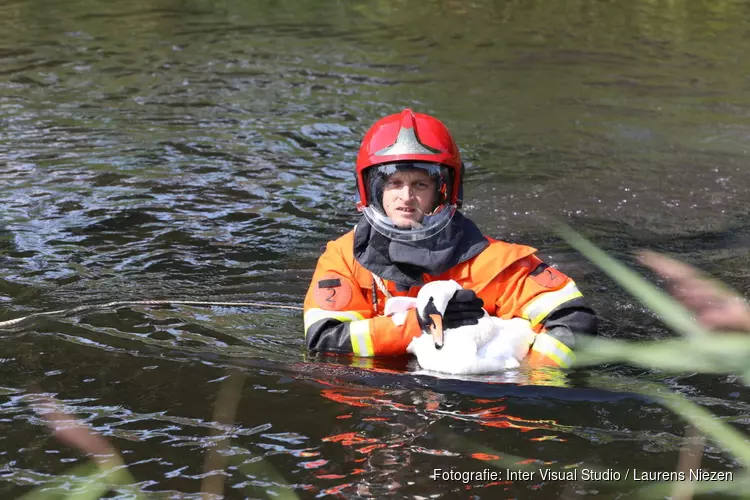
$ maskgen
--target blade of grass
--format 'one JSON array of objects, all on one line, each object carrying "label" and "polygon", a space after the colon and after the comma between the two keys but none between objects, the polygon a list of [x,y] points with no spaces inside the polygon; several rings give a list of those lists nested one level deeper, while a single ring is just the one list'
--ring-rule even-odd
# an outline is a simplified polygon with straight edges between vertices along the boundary
[{"label": "blade of grass", "polygon": [[69,491],[70,487],[65,485],[79,478],[82,478],[97,474],[99,471],[97,466],[94,462],[90,461],[72,468],[64,474],[53,478],[48,482],[35,488],[22,496],[17,500],[47,500],[58,499],[65,494],[57,488],[64,488],[65,491]]},{"label": "blade of grass", "polygon": [[110,485],[101,474],[97,473],[89,477],[81,479],[82,484],[74,489],[71,493],[66,496],[64,500],[96,500],[100,498],[111,489]]},{"label": "blade of grass", "polygon": [[66,497],[66,500],[94,500],[99,498],[103,495],[117,486],[129,492],[132,498],[145,500],[145,496],[136,488],[134,478],[118,453],[104,460],[94,460],[98,467],[98,473],[88,478],[80,488]]},{"label": "blade of grass", "polygon": [[[62,403],[38,391],[39,394],[31,396],[29,403],[33,410],[42,417],[49,428],[58,440],[92,457],[92,462],[97,466],[97,472],[88,476],[80,490],[69,495],[77,500],[97,498],[111,489],[113,485],[130,486],[134,484],[135,480],[117,451],[106,439],[92,431],[87,425],[83,424],[74,417],[64,412]],[[134,498],[139,499],[144,496],[134,488],[130,488]]]},{"label": "blade of grass", "polygon": [[93,460],[73,468],[61,475],[53,478],[48,482],[23,495],[19,500],[58,500],[62,498],[69,500],[93,500],[101,497],[115,486],[125,486],[133,498],[144,498],[142,494],[129,486],[134,482],[132,477],[123,464],[112,464],[112,468],[106,469]]},{"label": "blade of grass", "polygon": [[669,295],[597,247],[584,237],[567,225],[558,223],[555,229],[558,234],[571,246],[582,254],[644,305],[660,316],[662,321],[670,328],[683,335],[690,337],[697,337],[709,335],[707,331],[691,319],[690,311]]},{"label": "blade of grass", "polygon": [[[268,496],[277,500],[299,500],[300,497],[296,494],[287,480],[270,461],[267,457],[258,457],[258,460],[242,460],[242,457],[238,455],[228,457],[228,462],[233,465],[243,474],[249,478],[264,478],[269,483],[277,487],[270,493],[267,489]],[[251,496],[250,486],[246,486],[246,493]]]},{"label": "blade of grass", "polygon": [[671,391],[668,387],[656,383],[626,378],[616,378],[603,375],[592,376],[589,380],[593,385],[610,390],[616,390],[645,395],[664,405],[697,429],[704,435],[713,440],[743,463],[747,469],[750,464],[750,447],[747,436],[740,432],[730,425],[722,421],[709,411],[691,401],[687,398]]},{"label": "blade of grass", "polygon": [[674,412],[678,414],[743,462],[746,467],[750,466],[750,445],[746,436],[729,425],[716,418],[716,416],[704,408],[675,393],[661,395],[661,401]]},{"label": "blade of grass", "polygon": [[[682,474],[685,477],[689,477],[691,470],[699,469],[704,451],[705,443],[705,438],[692,426],[688,426],[686,430],[685,441],[680,451],[677,467],[677,472]],[[673,500],[692,500],[695,490],[695,483],[691,481],[680,482],[674,487],[672,495]]]},{"label": "blade of grass", "polygon": [[717,334],[709,337],[694,339],[675,339],[656,341],[628,341],[585,336],[580,336],[579,348],[576,352],[576,367],[582,367],[588,365],[611,363],[627,363],[638,366],[672,372],[741,373],[746,370],[747,362],[750,357],[750,335],[742,334]]},{"label": "blade of grass", "polygon": [[[238,370],[230,372],[226,378],[222,381],[214,409],[213,421],[228,427],[234,422],[245,379],[245,374]],[[204,464],[204,473],[209,474],[203,480],[201,486],[202,493],[222,496],[224,491],[224,475],[215,471],[224,471],[226,460],[222,453],[229,443],[228,437],[215,442],[214,447],[207,452]],[[211,432],[212,437],[217,436],[223,431],[216,429]]]}]

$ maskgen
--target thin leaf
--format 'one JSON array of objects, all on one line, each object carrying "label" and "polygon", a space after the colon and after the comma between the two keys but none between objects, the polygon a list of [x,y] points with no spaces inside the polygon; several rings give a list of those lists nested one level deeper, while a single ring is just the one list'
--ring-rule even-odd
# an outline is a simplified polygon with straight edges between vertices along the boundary
[{"label": "thin leaf", "polygon": [[97,499],[112,489],[113,486],[124,486],[134,498],[145,498],[142,494],[130,486],[135,480],[124,465],[117,465],[113,468],[103,468],[93,460],[75,467],[63,474],[55,477],[22,496],[18,500],[58,500],[62,498],[69,500],[92,500]]},{"label": "thin leaf", "polygon": [[750,359],[750,335],[742,334],[717,334],[707,337],[639,342],[581,336],[580,348],[576,352],[576,367],[589,365],[611,363],[627,363],[648,368],[672,372],[735,373],[744,373]]},{"label": "thin leaf", "polygon": [[250,461],[242,459],[242,455],[232,455],[227,458],[228,462],[233,465],[243,474],[248,477],[260,478],[264,478],[264,480],[277,486],[269,496],[277,500],[299,500],[299,496],[294,491],[292,487],[289,483],[273,464],[269,461],[267,457],[257,457],[260,459]]},{"label": "thin leaf", "polygon": [[[44,420],[57,439],[93,457],[92,461],[97,468],[95,472],[87,474],[82,477],[74,477],[73,482],[83,483],[74,489],[66,498],[78,500],[85,500],[98,498],[116,485],[127,487],[134,484],[135,480],[127,468],[122,458],[108,441],[72,416],[64,413],[62,403],[48,396],[39,395],[29,402],[31,406]],[[144,498],[136,488],[132,486],[130,493],[136,498]],[[40,489],[47,489],[44,485]]]},{"label": "thin leaf", "polygon": [[[230,371],[228,375],[222,382],[214,409],[213,421],[226,426],[231,425],[234,421],[241,396],[245,377],[245,373],[238,371]],[[215,495],[222,498],[224,491],[224,476],[219,472],[224,470],[226,463],[226,459],[222,452],[226,449],[230,441],[227,437],[214,443],[214,447],[207,452],[204,464],[204,471],[206,475],[201,484],[201,492],[206,495]],[[214,428],[211,432],[212,437],[218,436],[224,432]]]},{"label": "thin leaf", "polygon": [[45,500],[58,499],[65,494],[60,491],[63,487],[66,492],[70,490],[69,486],[63,486],[80,478],[84,478],[100,473],[97,466],[94,462],[90,461],[72,468],[68,472],[53,478],[48,482],[35,488],[22,496],[17,500]]},{"label": "thin leaf", "polygon": [[713,440],[745,464],[746,467],[750,465],[750,443],[748,443],[748,437],[720,419],[707,410],[681,395],[674,393],[666,386],[645,381],[641,379],[617,378],[601,375],[595,375],[588,380],[596,386],[610,390],[618,390],[647,396],[666,406],[699,430],[708,438]]},{"label": "thin leaf", "polygon": [[97,500],[110,490],[110,486],[102,481],[102,478],[98,476],[91,477],[84,480],[82,485],[78,487],[72,492],[65,497],[65,500]]},{"label": "thin leaf", "polygon": [[740,460],[746,467],[750,466],[750,447],[747,436],[738,431],[728,424],[723,422],[710,412],[704,408],[675,393],[661,395],[660,399],[666,406],[692,424],[707,436],[714,440]]},{"label": "thin leaf", "polygon": [[96,500],[109,491],[118,486],[123,487],[129,491],[136,499],[141,498],[145,498],[134,486],[135,480],[130,472],[120,457],[117,455],[106,462],[97,462],[98,467],[97,472],[87,477],[81,478],[83,484],[75,488],[66,498],[66,500]]}]

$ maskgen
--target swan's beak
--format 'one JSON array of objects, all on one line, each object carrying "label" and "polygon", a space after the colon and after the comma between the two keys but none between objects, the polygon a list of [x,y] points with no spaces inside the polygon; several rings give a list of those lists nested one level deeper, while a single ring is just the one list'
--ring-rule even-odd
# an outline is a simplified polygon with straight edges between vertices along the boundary
[{"label": "swan's beak", "polygon": [[438,350],[442,349],[444,342],[444,337],[442,315],[437,313],[429,314],[431,321],[429,328],[430,332],[433,338],[435,347]]}]

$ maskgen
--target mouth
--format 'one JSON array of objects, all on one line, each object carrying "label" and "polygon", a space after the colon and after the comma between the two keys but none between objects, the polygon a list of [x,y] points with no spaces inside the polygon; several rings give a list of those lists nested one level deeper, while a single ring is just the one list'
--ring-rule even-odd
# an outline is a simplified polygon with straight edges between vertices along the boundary
[{"label": "mouth", "polygon": [[444,342],[444,335],[442,317],[440,314],[430,314],[429,317],[431,321],[429,326],[430,334],[433,338],[434,344],[436,349],[439,350],[443,348]]},{"label": "mouth", "polygon": [[404,215],[409,215],[417,213],[417,211],[415,208],[407,207],[399,207],[395,209],[397,210],[396,211]]}]

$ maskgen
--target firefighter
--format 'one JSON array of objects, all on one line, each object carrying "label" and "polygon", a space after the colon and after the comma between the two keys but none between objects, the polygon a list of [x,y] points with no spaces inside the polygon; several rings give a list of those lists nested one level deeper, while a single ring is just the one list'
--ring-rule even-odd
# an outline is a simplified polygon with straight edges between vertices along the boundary
[{"label": "firefighter", "polygon": [[328,244],[318,263],[305,299],[304,318],[306,344],[309,350],[368,357],[404,355],[411,339],[422,334],[424,322],[415,309],[398,321],[384,314],[384,305],[389,298],[402,296],[415,297],[424,283],[441,280],[454,280],[462,287],[449,302],[443,317],[443,328],[475,324],[485,312],[504,319],[520,317],[528,320],[537,334],[527,357],[533,365],[549,365],[568,368],[574,360],[575,333],[596,334],[597,318],[572,279],[539,259],[534,248],[500,241],[484,236],[475,224],[461,214],[463,167],[459,151],[447,128],[436,118],[407,109],[376,122],[365,135],[356,160],[357,208],[364,215],[353,230]]}]

